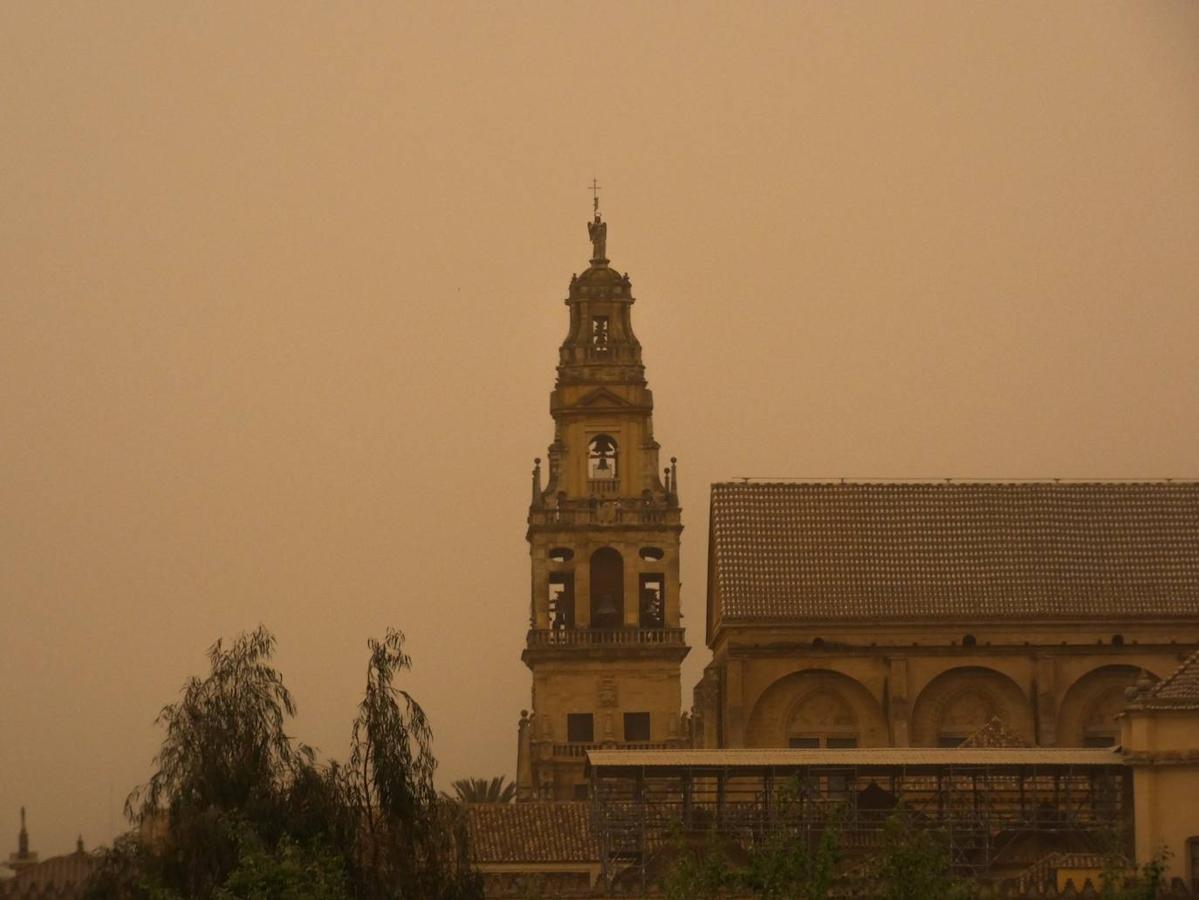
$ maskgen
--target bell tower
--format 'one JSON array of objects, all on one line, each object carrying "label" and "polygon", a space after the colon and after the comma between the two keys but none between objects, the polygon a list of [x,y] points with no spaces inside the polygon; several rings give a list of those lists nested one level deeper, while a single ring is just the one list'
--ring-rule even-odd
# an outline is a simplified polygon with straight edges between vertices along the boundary
[{"label": "bell tower", "polygon": [[652,428],[652,401],[631,319],[632,296],[629,278],[609,267],[606,251],[607,228],[596,203],[593,218],[587,225],[593,249],[589,269],[571,278],[567,300],[569,331],[560,348],[556,384],[549,401],[554,427],[544,487],[540,459],[534,465],[527,537],[531,555],[531,621],[522,658],[532,673],[532,716],[522,712],[518,748],[518,797],[522,799],[570,799],[585,796],[583,773],[586,750],[598,747],[662,748],[682,745],[680,664],[688,651],[680,621],[679,545],[682,528],[675,459],[663,470]]}]

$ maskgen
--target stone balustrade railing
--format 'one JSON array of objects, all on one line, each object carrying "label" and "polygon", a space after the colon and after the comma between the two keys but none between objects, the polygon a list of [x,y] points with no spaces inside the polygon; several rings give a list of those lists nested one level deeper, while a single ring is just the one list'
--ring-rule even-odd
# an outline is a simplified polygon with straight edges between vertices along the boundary
[{"label": "stone balustrade railing", "polygon": [[684,645],[684,628],[630,628],[608,629],[565,629],[531,629],[527,636],[528,647],[610,646],[617,645]]}]

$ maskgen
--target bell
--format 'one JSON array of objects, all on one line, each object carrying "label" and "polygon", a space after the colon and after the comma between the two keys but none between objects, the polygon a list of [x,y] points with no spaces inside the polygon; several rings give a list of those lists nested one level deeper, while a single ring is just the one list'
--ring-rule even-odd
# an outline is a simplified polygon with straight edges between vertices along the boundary
[{"label": "bell", "polygon": [[610,466],[608,464],[607,457],[602,454],[599,458],[596,469],[599,471],[605,471],[609,470]]},{"label": "bell", "polygon": [[618,618],[620,612],[616,606],[612,594],[606,593],[601,595],[599,603],[596,609],[596,618],[602,620],[608,620]]}]

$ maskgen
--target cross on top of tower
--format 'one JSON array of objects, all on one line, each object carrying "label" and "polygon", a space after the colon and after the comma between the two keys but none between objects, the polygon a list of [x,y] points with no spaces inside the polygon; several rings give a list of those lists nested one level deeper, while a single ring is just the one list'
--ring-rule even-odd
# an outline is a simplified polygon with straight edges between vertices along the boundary
[{"label": "cross on top of tower", "polygon": [[597,179],[593,177],[592,184],[587,188],[593,192],[593,209],[598,219],[598,191],[602,189],[598,184]]},{"label": "cross on top of tower", "polygon": [[593,220],[587,223],[589,236],[593,246],[593,252],[591,261],[593,267],[606,265],[608,261],[606,257],[606,231],[607,225],[603,221],[599,211],[598,200],[598,192],[601,188],[598,183],[597,179],[593,177],[592,183],[589,187],[593,194]]}]

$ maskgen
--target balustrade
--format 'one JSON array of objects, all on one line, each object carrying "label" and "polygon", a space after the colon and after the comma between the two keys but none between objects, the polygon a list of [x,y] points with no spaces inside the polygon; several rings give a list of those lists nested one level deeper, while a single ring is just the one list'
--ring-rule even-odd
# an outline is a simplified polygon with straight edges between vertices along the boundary
[{"label": "balustrade", "polygon": [[[638,501],[614,500],[594,507],[589,504],[567,505],[536,510],[531,515],[531,521],[536,524],[563,525],[649,525],[668,524],[678,521],[679,513],[677,508],[672,509],[663,507],[648,506]],[[612,480],[610,488],[597,489],[596,493],[614,494],[618,489],[618,481]],[[591,481],[590,485],[599,485],[600,481]]]},{"label": "balustrade", "polygon": [[682,645],[684,641],[684,628],[631,628],[609,629],[582,629],[563,628],[559,629],[533,629],[528,632],[528,646],[601,646],[624,645]]},{"label": "balustrade", "polygon": [[615,750],[663,750],[678,746],[670,742],[577,742],[564,744],[558,743],[552,744],[552,756],[557,757],[584,757],[589,751],[602,749]]}]

